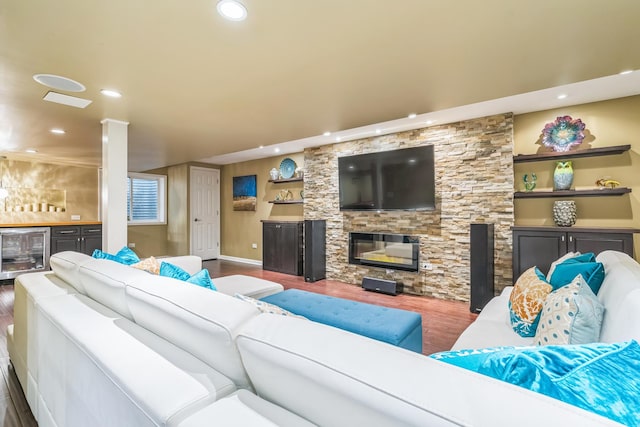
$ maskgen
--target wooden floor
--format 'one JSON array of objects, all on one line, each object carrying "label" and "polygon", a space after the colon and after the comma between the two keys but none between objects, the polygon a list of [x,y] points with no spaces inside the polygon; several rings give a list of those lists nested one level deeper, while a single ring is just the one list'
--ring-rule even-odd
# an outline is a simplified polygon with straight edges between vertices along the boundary
[{"label": "wooden floor", "polygon": [[212,278],[223,276],[235,274],[241,274],[253,276],[280,283],[287,289],[292,288],[368,303],[417,312],[422,315],[423,335],[423,353],[428,354],[449,350],[463,330],[478,316],[470,312],[468,303],[453,301],[448,301],[427,297],[404,294],[394,296],[366,291],[360,287],[333,280],[323,280],[313,283],[306,283],[302,276],[293,276],[264,270],[259,266],[255,266],[235,262],[215,260],[203,262],[203,266],[208,269]]},{"label": "wooden floor", "polygon": [[[413,311],[422,314],[423,330],[423,353],[428,354],[449,349],[463,330],[477,317],[470,312],[468,303],[439,300],[433,298],[405,295],[392,296],[365,291],[360,287],[336,281],[324,280],[313,283],[306,283],[302,277],[288,275],[262,270],[262,267],[227,261],[204,261],[203,266],[207,268],[213,278],[235,274],[243,274],[274,281],[282,284],[286,289],[293,288],[374,304]],[[2,380],[0,386],[0,427],[37,427],[9,360],[6,344],[6,327],[13,322],[13,307],[14,297],[13,286],[10,282],[0,285],[0,369]]]}]

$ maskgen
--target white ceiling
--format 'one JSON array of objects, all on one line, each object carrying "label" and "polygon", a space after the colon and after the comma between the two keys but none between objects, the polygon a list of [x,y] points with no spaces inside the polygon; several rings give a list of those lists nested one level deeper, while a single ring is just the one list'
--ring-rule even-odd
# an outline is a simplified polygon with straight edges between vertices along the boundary
[{"label": "white ceiling", "polygon": [[[216,12],[213,0],[97,1],[3,0],[0,6],[0,151],[10,158],[96,166],[101,162],[101,119],[110,118],[129,122],[129,170],[138,171],[189,161],[203,160],[220,164],[274,155],[275,145],[284,153],[334,141],[337,134],[346,139],[372,135],[378,126],[386,133],[423,126],[429,118],[440,123],[508,111],[519,113],[640,93],[640,73],[618,76],[619,71],[640,68],[640,2],[633,0],[542,0],[538,2],[402,0],[387,2],[371,0],[243,0],[250,14],[244,22],[224,21]],[[93,101],[85,110],[42,101],[48,89],[32,79],[38,73],[62,74],[87,86],[85,93],[63,92]],[[111,87],[124,93],[121,99],[104,98],[98,90]],[[570,96],[561,102],[555,98],[559,85]],[[53,135],[48,131],[55,126],[66,129],[66,135]],[[38,149],[38,154],[25,154],[27,147]],[[410,113],[419,114],[413,121],[405,117]],[[323,131],[333,131],[332,137],[322,136]]]}]

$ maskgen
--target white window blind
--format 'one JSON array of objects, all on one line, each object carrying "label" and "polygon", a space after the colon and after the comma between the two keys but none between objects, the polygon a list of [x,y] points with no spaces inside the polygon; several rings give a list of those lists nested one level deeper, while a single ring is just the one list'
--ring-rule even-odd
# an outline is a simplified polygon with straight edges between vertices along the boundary
[{"label": "white window blind", "polygon": [[166,177],[162,175],[140,174],[129,173],[127,180],[127,207],[128,223],[137,225],[165,223],[166,214],[165,210],[166,202]]}]

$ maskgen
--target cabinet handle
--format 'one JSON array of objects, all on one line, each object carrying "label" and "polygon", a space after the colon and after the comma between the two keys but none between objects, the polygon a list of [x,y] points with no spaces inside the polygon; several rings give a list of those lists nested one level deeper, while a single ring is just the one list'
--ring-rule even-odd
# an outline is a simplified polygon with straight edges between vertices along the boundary
[{"label": "cabinet handle", "polygon": [[77,238],[77,241],[80,242],[80,238]]},{"label": "cabinet handle", "polygon": [[571,234],[569,237],[569,241],[572,242],[573,242],[573,237]]},{"label": "cabinet handle", "polygon": [[99,232],[102,230],[98,229],[88,229],[90,230],[85,230],[85,232],[91,232],[91,233],[95,232]]},{"label": "cabinet handle", "polygon": [[565,237],[563,234],[561,237],[561,241],[564,242],[565,241]]},{"label": "cabinet handle", "polygon": [[73,230],[67,230],[63,231],[58,231],[58,234],[73,234],[77,231]]}]

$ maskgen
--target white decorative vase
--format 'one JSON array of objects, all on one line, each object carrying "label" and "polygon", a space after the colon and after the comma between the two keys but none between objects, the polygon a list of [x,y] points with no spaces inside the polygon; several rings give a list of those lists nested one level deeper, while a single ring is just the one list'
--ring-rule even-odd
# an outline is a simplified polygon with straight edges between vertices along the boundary
[{"label": "white decorative vase", "polygon": [[557,226],[565,227],[569,227],[574,225],[576,221],[577,217],[576,212],[577,214],[575,201],[555,201],[553,204],[553,220]]},{"label": "white decorative vase", "polygon": [[272,168],[269,173],[270,173],[271,180],[277,180],[279,177],[279,172],[276,168]]}]

